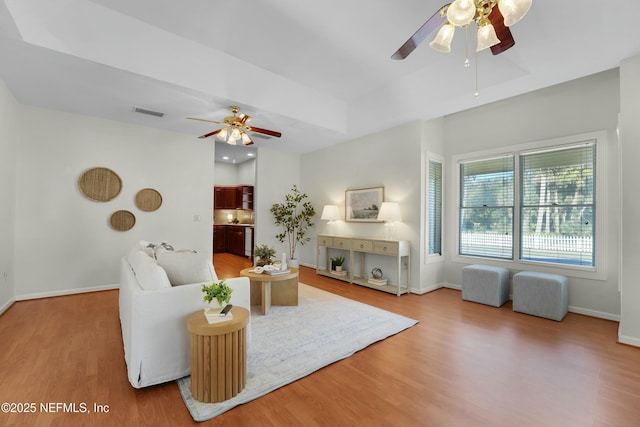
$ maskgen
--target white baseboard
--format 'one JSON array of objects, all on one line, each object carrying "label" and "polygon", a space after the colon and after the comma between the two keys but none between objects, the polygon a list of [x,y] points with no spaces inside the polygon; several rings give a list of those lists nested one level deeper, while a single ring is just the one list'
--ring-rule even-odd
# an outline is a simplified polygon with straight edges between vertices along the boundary
[{"label": "white baseboard", "polygon": [[614,314],[597,311],[573,306],[568,306],[569,312],[603,319],[615,321],[620,322],[620,316]]},{"label": "white baseboard", "polygon": [[618,334],[618,342],[620,343],[638,347],[640,347],[640,339],[638,338],[630,337]]},{"label": "white baseboard", "polygon": [[439,285],[442,287],[450,289],[459,290],[461,291],[461,285],[454,284],[450,283],[443,283]]},{"label": "white baseboard", "polygon": [[410,292],[415,294],[422,295],[436,290],[442,288],[442,286],[440,285],[433,285],[423,289],[418,289],[412,288],[411,287]]},{"label": "white baseboard", "polygon": [[115,284],[111,285],[107,285],[92,287],[71,289],[67,290],[45,292],[29,294],[17,295],[15,299],[17,301],[52,297],[69,295],[92,292],[108,290],[119,289],[119,284]]},{"label": "white baseboard", "polygon": [[1,307],[0,308],[0,315],[1,315],[17,301],[14,299],[10,299],[8,302]]}]

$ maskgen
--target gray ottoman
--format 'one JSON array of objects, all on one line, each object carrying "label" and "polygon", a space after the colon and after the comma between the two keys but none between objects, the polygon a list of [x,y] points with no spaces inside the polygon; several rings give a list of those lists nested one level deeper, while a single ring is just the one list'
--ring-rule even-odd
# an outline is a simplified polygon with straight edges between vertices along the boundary
[{"label": "gray ottoman", "polygon": [[462,268],[462,296],[463,300],[475,302],[498,307],[504,304],[509,298],[509,272],[506,268],[480,265],[469,265]]},{"label": "gray ottoman", "polygon": [[562,320],[568,311],[568,280],[565,276],[553,274],[526,271],[515,274],[513,278],[513,310],[519,312],[550,319],[558,321]]}]

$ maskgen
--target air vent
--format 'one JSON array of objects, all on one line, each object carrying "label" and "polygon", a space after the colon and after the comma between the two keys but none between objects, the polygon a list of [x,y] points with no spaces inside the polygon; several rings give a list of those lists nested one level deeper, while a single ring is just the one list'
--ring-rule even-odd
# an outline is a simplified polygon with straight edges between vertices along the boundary
[{"label": "air vent", "polygon": [[158,117],[163,117],[165,113],[146,109],[134,106],[133,111],[137,113],[145,114]]}]

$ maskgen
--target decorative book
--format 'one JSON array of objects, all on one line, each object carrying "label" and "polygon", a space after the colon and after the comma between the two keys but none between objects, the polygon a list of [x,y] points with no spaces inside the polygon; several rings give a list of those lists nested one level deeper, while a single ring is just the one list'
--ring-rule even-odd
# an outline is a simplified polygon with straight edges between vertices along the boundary
[{"label": "decorative book", "polygon": [[220,314],[220,308],[204,308],[204,314],[206,319],[209,324],[218,323],[228,321],[233,319],[232,313],[228,313],[224,316]]},{"label": "decorative book", "polygon": [[271,275],[276,275],[287,274],[291,273],[291,270],[287,269],[285,270],[266,270],[265,269],[264,274]]}]

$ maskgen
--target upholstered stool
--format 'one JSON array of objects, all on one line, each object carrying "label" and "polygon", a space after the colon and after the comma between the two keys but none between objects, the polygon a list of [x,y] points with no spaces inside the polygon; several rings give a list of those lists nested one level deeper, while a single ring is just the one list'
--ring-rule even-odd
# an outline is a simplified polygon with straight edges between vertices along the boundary
[{"label": "upholstered stool", "polygon": [[562,320],[568,311],[568,279],[564,276],[553,274],[526,271],[515,274],[513,278],[513,310],[519,312],[550,319],[558,321]]},{"label": "upholstered stool", "polygon": [[509,298],[509,273],[507,269],[498,267],[479,265],[469,265],[462,268],[462,296],[463,300],[475,302],[499,307],[505,303]]}]

